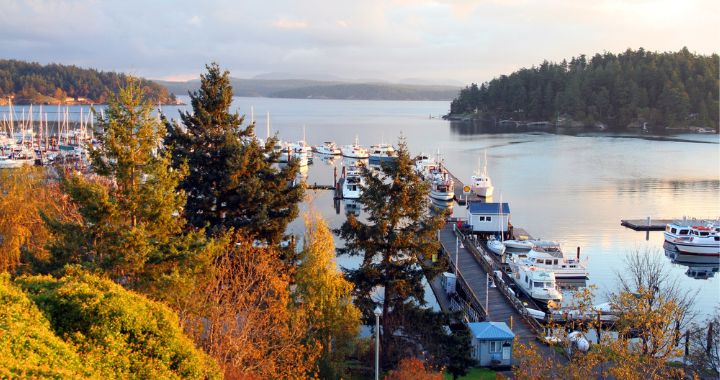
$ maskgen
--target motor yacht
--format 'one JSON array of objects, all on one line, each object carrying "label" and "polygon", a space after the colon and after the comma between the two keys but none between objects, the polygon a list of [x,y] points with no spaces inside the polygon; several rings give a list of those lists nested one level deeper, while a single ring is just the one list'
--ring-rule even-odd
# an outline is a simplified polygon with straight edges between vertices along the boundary
[{"label": "motor yacht", "polygon": [[342,155],[342,152],[338,146],[333,142],[323,142],[323,144],[313,147],[314,152],[323,155],[333,156],[338,155]]},{"label": "motor yacht", "polygon": [[359,145],[359,140],[357,136],[356,137],[354,144],[350,145],[344,145],[341,149],[342,155],[346,157],[352,158],[365,159],[369,157],[369,154],[367,149]]},{"label": "motor yacht", "polygon": [[489,250],[496,254],[496,255],[501,256],[505,254],[506,248],[506,247],[503,243],[503,242],[497,239],[493,236],[492,236],[488,239],[487,244],[487,246]]},{"label": "motor yacht", "polygon": [[691,229],[689,238],[686,240],[677,240],[673,243],[680,254],[695,256],[712,257],[720,257],[720,235],[716,233],[713,227],[705,226],[693,226]]},{"label": "motor yacht", "polygon": [[376,145],[372,145],[369,150],[369,159],[370,163],[374,163],[391,162],[397,160],[397,153],[392,145],[383,143]]},{"label": "motor yacht", "polygon": [[556,279],[583,279],[588,278],[588,272],[586,266],[578,260],[574,258],[567,258],[563,256],[561,251],[547,250],[539,246],[534,246],[529,252],[517,255],[517,260],[531,266],[535,266],[541,268],[554,272]]},{"label": "motor yacht", "polygon": [[550,302],[559,302],[563,300],[562,292],[558,291],[554,273],[549,270],[535,266],[527,265],[515,262],[511,264],[512,273],[510,277],[515,283],[519,289],[529,297],[543,304],[547,304]]},{"label": "motor yacht", "polygon": [[351,166],[347,167],[343,181],[342,190],[343,198],[348,199],[357,199],[361,197],[362,191],[362,186],[363,182],[361,174],[361,169],[357,166]]}]

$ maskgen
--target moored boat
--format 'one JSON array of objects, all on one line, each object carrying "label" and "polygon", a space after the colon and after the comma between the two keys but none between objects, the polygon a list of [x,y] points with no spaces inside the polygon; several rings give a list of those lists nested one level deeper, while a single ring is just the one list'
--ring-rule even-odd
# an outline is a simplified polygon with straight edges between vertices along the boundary
[{"label": "moored boat", "polygon": [[673,243],[679,253],[686,255],[710,257],[720,257],[720,235],[717,234],[712,227],[704,226],[693,226],[691,229],[689,238],[686,240],[677,240]]},{"label": "moored boat", "polygon": [[439,173],[435,173],[434,177],[431,181],[431,186],[430,197],[436,200],[446,201],[454,199],[454,183],[452,179],[447,171],[441,170]]},{"label": "moored boat", "polygon": [[361,187],[363,183],[360,168],[356,166],[347,167],[343,181],[342,188],[343,198],[348,199],[356,199],[361,197],[362,191]]},{"label": "moored boat", "polygon": [[318,145],[313,147],[314,152],[324,155],[333,156],[338,155],[342,155],[342,152],[338,146],[333,142],[329,141],[322,144],[323,145]]},{"label": "moored boat", "polygon": [[397,159],[397,154],[393,146],[389,144],[382,143],[377,145],[372,145],[369,150],[369,160],[372,164],[372,162],[391,162]]},{"label": "moored boat", "polygon": [[471,176],[471,191],[475,194],[482,197],[491,197],[493,193],[494,189],[492,182],[488,174],[487,169],[487,156],[485,151],[485,159],[482,171],[477,171],[475,175]]},{"label": "moored boat", "polygon": [[359,145],[359,140],[357,136],[356,137],[354,144],[350,145],[346,145],[342,146],[341,151],[343,156],[346,157],[352,158],[365,159],[369,157],[369,154],[367,149]]},{"label": "moored boat", "polygon": [[512,273],[510,277],[521,291],[534,300],[544,304],[551,302],[560,302],[563,298],[562,294],[557,288],[554,272],[541,268],[517,263],[511,264]]}]

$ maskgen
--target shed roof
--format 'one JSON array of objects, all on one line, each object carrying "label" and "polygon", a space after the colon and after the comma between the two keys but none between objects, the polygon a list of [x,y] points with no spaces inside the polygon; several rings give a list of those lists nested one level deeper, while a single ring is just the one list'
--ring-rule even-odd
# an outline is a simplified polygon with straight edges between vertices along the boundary
[{"label": "shed roof", "polygon": [[[468,209],[471,214],[500,214],[500,203],[490,203],[478,201],[469,201],[468,204]],[[505,202],[506,203],[502,203],[502,212],[505,216],[510,214],[509,204]]]},{"label": "shed roof", "polygon": [[510,340],[516,336],[504,322],[474,322],[468,324],[473,336],[479,340]]}]

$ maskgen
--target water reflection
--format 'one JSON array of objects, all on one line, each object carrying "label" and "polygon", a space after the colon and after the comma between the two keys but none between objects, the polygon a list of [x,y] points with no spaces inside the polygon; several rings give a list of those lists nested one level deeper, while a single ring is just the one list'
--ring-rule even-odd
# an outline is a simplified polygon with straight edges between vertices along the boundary
[{"label": "water reflection", "polygon": [[673,263],[687,267],[685,274],[689,277],[695,279],[707,279],[712,277],[720,271],[720,259],[713,257],[683,254],[678,251],[677,250],[674,245],[664,241],[663,247],[666,255]]},{"label": "water reflection", "polygon": [[344,210],[346,215],[351,215],[360,216],[361,210],[361,205],[359,201],[354,199],[343,199],[342,201]]}]

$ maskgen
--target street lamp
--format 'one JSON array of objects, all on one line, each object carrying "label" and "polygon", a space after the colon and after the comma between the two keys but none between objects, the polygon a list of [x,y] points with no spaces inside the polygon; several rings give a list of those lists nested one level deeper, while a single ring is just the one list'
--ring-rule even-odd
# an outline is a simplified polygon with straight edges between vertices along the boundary
[{"label": "street lamp", "polygon": [[375,311],[374,309],[374,314],[376,318],[375,333],[375,380],[379,380],[379,320],[382,313],[380,306],[376,306]]}]

